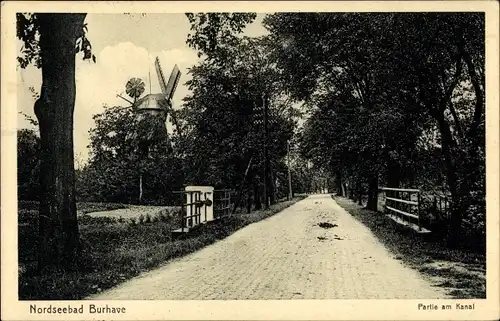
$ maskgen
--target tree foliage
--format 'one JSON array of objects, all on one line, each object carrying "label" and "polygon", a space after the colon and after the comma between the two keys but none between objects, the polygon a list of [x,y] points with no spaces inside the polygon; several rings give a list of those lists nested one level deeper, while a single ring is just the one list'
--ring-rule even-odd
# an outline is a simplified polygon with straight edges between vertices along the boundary
[{"label": "tree foliage", "polygon": [[[18,63],[21,68],[25,68],[31,64],[38,68],[42,68],[41,50],[39,42],[40,40],[40,21],[38,13],[16,13],[17,34],[17,38],[21,40],[23,45],[22,46],[20,54],[17,58]],[[77,40],[75,44],[75,53],[77,54],[81,52],[83,56],[83,60],[92,60],[95,64],[96,58],[92,51],[92,46],[86,34],[88,29],[87,24],[83,24],[82,27],[77,36]]]},{"label": "tree foliage", "polygon": [[232,47],[238,44],[239,40],[237,35],[241,33],[246,25],[252,22],[256,17],[256,13],[185,13],[191,25],[191,32],[187,38],[187,44],[194,49],[198,51],[198,56],[206,55],[207,59],[217,62],[223,62],[230,53]]},{"label": "tree foliage", "polygon": [[[192,142],[189,157],[193,159],[205,158],[193,164],[197,169],[192,173],[209,173],[204,177],[197,174],[197,178],[216,185],[237,188],[242,180],[250,158],[252,158],[249,181],[257,184],[262,179],[264,131],[262,115],[263,111],[262,106],[264,102],[269,104],[269,143],[268,148],[272,166],[276,170],[286,154],[286,143],[292,136],[295,121],[282,111],[279,96],[273,95],[272,88],[273,70],[264,64],[262,60],[254,59],[261,48],[250,39],[243,38],[237,47],[231,49],[235,54],[223,64],[216,65],[205,62],[191,68],[192,79],[188,84],[193,93],[185,99],[184,122],[189,129]],[[268,83],[269,87],[262,86],[261,82]]]},{"label": "tree foliage", "polygon": [[17,163],[18,169],[17,173],[18,199],[23,200],[38,200],[38,196],[39,182],[38,177],[39,173],[39,158],[40,140],[37,134],[34,130],[26,129],[22,129],[17,131]]}]

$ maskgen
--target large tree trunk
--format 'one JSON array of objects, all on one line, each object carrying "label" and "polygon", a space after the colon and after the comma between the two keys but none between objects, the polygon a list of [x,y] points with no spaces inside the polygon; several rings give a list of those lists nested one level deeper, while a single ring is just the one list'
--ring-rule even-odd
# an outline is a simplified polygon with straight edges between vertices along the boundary
[{"label": "large tree trunk", "polygon": [[346,184],[341,181],[341,196],[346,197],[347,197],[347,189],[345,185]]},{"label": "large tree trunk", "polygon": [[374,176],[370,177],[369,184],[368,196],[368,200],[366,208],[370,210],[377,211],[378,207],[378,179],[377,175],[372,175]]},{"label": "large tree trunk", "polygon": [[40,30],[40,45],[42,61],[42,85],[40,97],[35,104],[35,113],[39,122],[41,143],[40,176],[41,186],[40,190],[39,243],[39,271],[50,266],[57,266],[67,268],[75,267],[79,242],[75,195],[75,179],[73,145],[73,116],[76,90],[75,85],[75,45],[78,34],[82,31],[85,14],[39,14]]},{"label": "large tree trunk", "polygon": [[272,168],[269,172],[269,186],[268,190],[269,192],[270,204],[272,205],[276,203],[276,196],[275,179],[274,174],[272,170]]},{"label": "large tree trunk", "polygon": [[389,156],[388,162],[387,175],[387,187],[395,188],[399,187],[401,179],[401,172],[400,167],[396,160],[393,159]]},{"label": "large tree trunk", "polygon": [[451,209],[447,234],[447,242],[449,247],[457,247],[461,237],[462,214],[465,210],[462,205],[462,196],[461,189],[458,182],[457,171],[454,158],[461,157],[460,153],[456,153],[453,151],[457,151],[456,145],[451,132],[450,127],[443,114],[439,113],[434,113],[434,116],[438,122],[441,136],[443,153],[448,186],[452,197]]},{"label": "large tree trunk", "polygon": [[341,196],[345,196],[343,195],[342,186],[342,176],[340,171],[336,171],[335,175],[335,179],[336,191],[337,195]]},{"label": "large tree trunk", "polygon": [[247,193],[246,204],[245,203],[247,210],[247,214],[250,214],[251,213],[252,205],[252,201],[251,190],[249,189]]},{"label": "large tree trunk", "polygon": [[254,198],[255,210],[259,210],[262,209],[261,197],[260,184],[260,179],[257,179],[255,183],[254,181],[253,188],[253,194]]},{"label": "large tree trunk", "polygon": [[363,192],[362,187],[361,180],[358,180],[357,185],[356,183],[357,190],[358,196],[357,194],[357,199],[358,205],[363,205],[362,200]]}]

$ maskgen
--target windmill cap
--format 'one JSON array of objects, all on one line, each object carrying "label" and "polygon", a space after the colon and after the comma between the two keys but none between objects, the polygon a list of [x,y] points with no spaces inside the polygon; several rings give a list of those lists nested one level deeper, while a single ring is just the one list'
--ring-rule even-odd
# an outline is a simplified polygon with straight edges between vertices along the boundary
[{"label": "windmill cap", "polygon": [[137,109],[143,110],[147,109],[154,110],[163,110],[169,107],[169,102],[163,94],[149,94],[144,97],[140,99],[136,102],[136,105]]}]

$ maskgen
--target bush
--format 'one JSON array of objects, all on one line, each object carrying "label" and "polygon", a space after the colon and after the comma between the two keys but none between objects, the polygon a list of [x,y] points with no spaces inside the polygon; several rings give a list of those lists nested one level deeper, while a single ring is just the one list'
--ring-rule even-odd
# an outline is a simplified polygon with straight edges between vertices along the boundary
[{"label": "bush", "polygon": [[23,224],[32,223],[38,221],[38,210],[26,209],[18,209],[18,223]]},{"label": "bush", "polygon": [[102,225],[113,224],[118,222],[118,219],[113,217],[108,217],[104,216],[100,217],[94,217],[87,214],[85,214],[79,217],[79,224],[82,225]]},{"label": "bush", "polygon": [[39,173],[39,161],[40,139],[38,134],[35,130],[29,129],[22,129],[17,131],[17,161],[18,167],[17,176],[18,182],[17,186],[19,199],[28,200],[37,200],[39,196],[39,181],[38,177]]}]

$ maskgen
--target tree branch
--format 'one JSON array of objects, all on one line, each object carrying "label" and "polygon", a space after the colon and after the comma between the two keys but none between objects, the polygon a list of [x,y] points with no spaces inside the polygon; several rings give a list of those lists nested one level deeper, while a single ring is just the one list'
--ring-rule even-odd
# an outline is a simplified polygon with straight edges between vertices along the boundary
[{"label": "tree branch", "polygon": [[459,49],[464,58],[464,60],[467,66],[468,73],[471,79],[475,93],[476,97],[476,101],[474,113],[473,118],[471,125],[467,134],[470,137],[474,137],[481,121],[481,117],[483,112],[484,98],[484,92],[481,86],[471,55],[466,51],[465,46],[463,39],[462,39],[459,46]]},{"label": "tree branch", "polygon": [[431,116],[436,117],[438,113],[442,113],[444,111],[439,110],[436,100],[432,94],[428,89],[426,85],[428,83],[427,78],[427,73],[425,68],[419,64],[416,68],[417,68],[417,73],[419,82],[418,95],[420,101],[425,107],[428,111]]},{"label": "tree branch", "polygon": [[463,132],[460,120],[457,114],[452,101],[450,100],[448,104],[452,115],[454,120],[457,132],[459,136],[459,137],[463,137]]},{"label": "tree branch", "polygon": [[[455,71],[454,75],[452,79],[452,82],[442,97],[440,106],[443,112],[451,98],[453,91],[457,85],[460,78],[460,76],[462,72],[462,55],[459,53],[456,58],[455,67]],[[444,84],[444,78],[443,80],[443,86]]]}]

